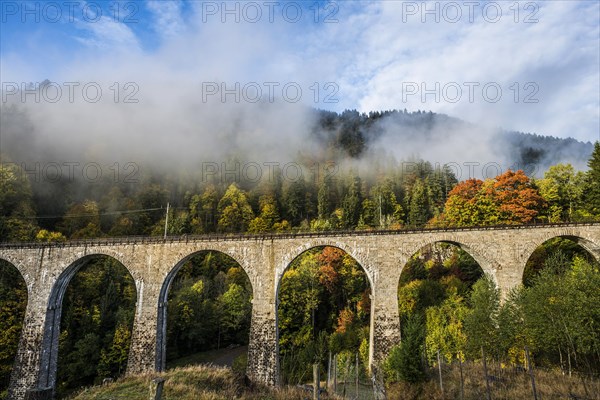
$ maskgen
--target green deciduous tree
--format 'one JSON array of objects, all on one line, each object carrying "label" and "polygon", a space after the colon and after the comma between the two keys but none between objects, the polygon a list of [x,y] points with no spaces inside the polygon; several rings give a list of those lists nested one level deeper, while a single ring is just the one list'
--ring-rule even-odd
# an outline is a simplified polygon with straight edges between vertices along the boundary
[{"label": "green deciduous tree", "polygon": [[0,394],[7,389],[9,382],[10,374],[12,370],[20,336],[27,302],[27,288],[23,279],[17,269],[3,260],[0,260]]},{"label": "green deciduous tree", "polygon": [[570,221],[574,219],[576,213],[580,207],[584,190],[584,174],[581,172],[576,172],[571,164],[557,164],[549,168],[544,175],[544,178],[537,182],[541,196],[545,199],[548,204],[547,216],[550,222]]},{"label": "green deciduous tree", "polygon": [[207,232],[214,232],[216,228],[217,224],[218,208],[218,194],[216,188],[212,185],[208,185],[205,189],[201,197],[201,202],[202,206],[199,214],[200,218],[203,222],[203,229]]},{"label": "green deciduous tree", "polygon": [[498,354],[507,358],[512,363],[518,365],[525,365],[525,357],[524,350],[527,345],[530,350],[534,348],[532,340],[527,334],[524,324],[525,320],[522,297],[524,293],[524,287],[519,285],[508,292],[507,296],[501,304],[498,314],[498,333],[497,340]]},{"label": "green deciduous tree", "polygon": [[87,200],[83,202],[76,204],[69,208],[60,226],[60,230],[66,236],[70,238],[92,238],[102,236],[100,225],[100,212],[98,204],[95,201]]},{"label": "green deciduous tree", "polygon": [[6,164],[2,163],[0,166],[0,240],[5,241],[30,241],[34,239],[38,229],[35,219],[35,213],[33,205],[31,186],[26,174],[20,168],[14,164]]},{"label": "green deciduous tree", "polygon": [[399,311],[401,319],[409,318],[410,316],[415,314],[424,315],[426,308],[432,306],[437,305],[443,301],[444,297],[444,288],[439,282],[434,280],[425,279],[423,280],[414,280],[405,285],[399,286],[398,293]]},{"label": "green deciduous tree", "polygon": [[429,359],[434,360],[439,349],[441,355],[450,363],[454,357],[462,357],[465,349],[467,339],[464,329],[464,320],[468,310],[463,298],[457,295],[452,295],[437,307],[431,307],[426,310],[426,347]]},{"label": "green deciduous tree", "polygon": [[279,316],[280,344],[283,352],[293,347],[309,341],[314,337],[316,326],[316,313],[324,286],[319,283],[319,266],[316,254],[312,253],[302,257],[295,268],[288,269],[285,273],[280,284],[279,295],[279,306],[278,310]]},{"label": "green deciduous tree", "polygon": [[[220,322],[222,334],[226,340],[236,341],[238,335],[247,335],[250,327],[249,325],[251,316],[251,301],[250,294],[240,285],[232,282],[225,293],[219,297],[218,301],[221,311],[221,317]],[[242,342],[248,341],[247,338]]]},{"label": "green deciduous tree", "polygon": [[40,229],[36,235],[36,241],[43,242],[59,242],[64,241],[67,239],[66,238],[62,233],[58,232],[51,232],[47,230],[43,229]]},{"label": "green deciduous tree", "polygon": [[167,343],[168,358],[176,358],[205,349],[211,348],[212,343],[218,334],[219,309],[209,299],[209,289],[202,279],[189,278],[178,283],[179,289],[173,292],[168,302]]},{"label": "green deciduous tree", "polygon": [[334,354],[348,352],[353,355],[359,351],[362,342],[369,337],[370,307],[368,280],[363,270],[353,258],[337,248],[327,246],[309,250],[293,261],[282,278],[278,293],[278,319],[280,354],[282,358],[282,368],[284,381],[295,383],[306,380],[310,363],[324,361],[327,346]]},{"label": "green deciduous tree", "polygon": [[221,231],[228,232],[245,232],[254,216],[252,209],[248,202],[246,194],[238,188],[236,184],[231,184],[219,202],[218,207],[220,217],[218,222],[218,226]]},{"label": "green deciduous tree", "polygon": [[599,362],[600,336],[598,328],[600,324],[600,295],[598,289],[600,282],[600,272],[597,265],[593,265],[582,258],[576,257],[567,271],[544,267],[533,281],[533,285],[525,290],[520,300],[524,318],[524,327],[530,343],[536,351],[551,352],[558,350],[573,357],[574,366],[587,369],[591,366],[585,363],[595,363]]},{"label": "green deciduous tree", "polygon": [[116,378],[124,372],[127,365],[128,355],[131,342],[131,328],[125,324],[120,324],[115,330],[112,342],[108,349],[102,349],[100,353],[100,359],[98,367],[98,375],[101,377],[111,377]]},{"label": "green deciduous tree", "polygon": [[94,258],[78,271],[69,283],[64,296],[58,354],[57,382],[59,394],[63,395],[80,386],[97,383],[101,374],[109,374],[114,377],[125,366],[130,337],[130,331],[132,326],[136,297],[135,284],[126,269],[116,261],[108,258]]},{"label": "green deciduous tree", "polygon": [[279,214],[275,198],[271,195],[262,195],[259,201],[260,212],[259,216],[253,219],[249,224],[248,231],[254,233],[268,232],[274,230],[274,225],[279,221]]}]

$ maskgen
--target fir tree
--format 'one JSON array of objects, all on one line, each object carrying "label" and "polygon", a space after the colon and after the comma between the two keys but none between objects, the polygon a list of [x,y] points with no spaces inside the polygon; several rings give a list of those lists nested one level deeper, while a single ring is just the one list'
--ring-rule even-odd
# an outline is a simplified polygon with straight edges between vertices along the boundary
[{"label": "fir tree", "polygon": [[353,176],[348,192],[344,198],[342,206],[343,208],[343,220],[342,224],[344,228],[355,228],[360,217],[362,200],[360,190],[361,182],[359,176]]},{"label": "fir tree", "polygon": [[588,212],[595,216],[600,216],[600,142],[596,142],[594,146],[594,150],[588,164],[590,170],[587,172],[586,181],[585,202]]},{"label": "fir tree", "polygon": [[332,195],[332,191],[334,182],[330,176],[326,176],[321,183],[318,193],[318,218],[324,220],[328,219],[333,209],[335,203]]},{"label": "fir tree", "polygon": [[408,215],[408,221],[410,225],[417,226],[423,226],[431,218],[429,200],[427,189],[424,183],[421,179],[417,179],[413,186]]},{"label": "fir tree", "polygon": [[305,199],[307,190],[305,180],[301,178],[291,183],[285,192],[284,199],[284,214],[293,226],[299,225],[302,219],[306,218],[306,203]]}]

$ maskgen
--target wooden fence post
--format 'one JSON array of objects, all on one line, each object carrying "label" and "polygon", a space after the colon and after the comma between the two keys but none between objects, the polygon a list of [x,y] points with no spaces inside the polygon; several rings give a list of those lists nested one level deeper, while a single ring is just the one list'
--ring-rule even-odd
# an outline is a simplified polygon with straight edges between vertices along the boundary
[{"label": "wooden fence post", "polygon": [[483,361],[484,375],[486,384],[487,400],[491,400],[491,393],[489,383],[488,375],[486,358],[485,353],[483,346],[481,348],[482,359]]},{"label": "wooden fence post", "polygon": [[530,376],[534,400],[537,400],[537,394],[535,382],[535,379],[532,366],[530,360],[529,351],[527,346],[525,346],[525,351],[526,359]]},{"label": "wooden fence post", "polygon": [[346,390],[348,385],[347,385],[349,369],[350,369],[350,359],[348,356],[346,359],[346,366],[344,376],[344,386],[342,396],[345,397],[346,395]]},{"label": "wooden fence post", "polygon": [[460,378],[460,400],[464,400],[464,384],[463,371],[461,355],[459,353],[458,358],[459,362]]},{"label": "wooden fence post", "polygon": [[330,350],[329,352],[328,363],[327,376],[326,387],[328,391],[331,389],[331,377],[332,359],[332,355]]},{"label": "wooden fence post", "polygon": [[357,352],[356,354],[355,369],[356,377],[355,381],[356,389],[356,397],[358,400],[359,388],[359,355]]},{"label": "wooden fence post", "polygon": [[314,385],[313,396],[313,400],[319,400],[320,390],[320,384],[319,369],[319,365],[320,364],[317,363],[313,364],[313,377]]},{"label": "wooden fence post", "polygon": [[166,379],[158,377],[151,380],[149,388],[149,400],[161,400],[163,388],[165,380]]},{"label": "wooden fence post", "polygon": [[334,393],[337,393],[337,354],[335,354],[333,360],[333,389]]},{"label": "wooden fence post", "polygon": [[444,397],[444,392],[442,374],[442,367],[441,365],[440,352],[438,348],[437,353],[437,357],[439,376],[439,381],[442,398]]}]

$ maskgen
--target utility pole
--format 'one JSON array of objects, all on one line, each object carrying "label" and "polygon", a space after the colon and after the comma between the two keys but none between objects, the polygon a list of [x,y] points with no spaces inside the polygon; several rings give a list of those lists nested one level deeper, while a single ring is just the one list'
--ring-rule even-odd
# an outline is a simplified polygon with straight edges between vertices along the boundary
[{"label": "utility pole", "polygon": [[165,225],[164,230],[164,239],[166,240],[167,235],[168,219],[169,213],[169,209],[170,205],[168,201],[166,211]]},{"label": "utility pole", "polygon": [[382,216],[382,197],[380,193],[379,196],[379,221],[380,229],[383,225]]}]

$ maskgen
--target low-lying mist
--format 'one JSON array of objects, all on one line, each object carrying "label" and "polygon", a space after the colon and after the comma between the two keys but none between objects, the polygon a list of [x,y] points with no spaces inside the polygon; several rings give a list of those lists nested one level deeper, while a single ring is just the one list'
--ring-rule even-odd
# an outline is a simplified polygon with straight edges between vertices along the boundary
[{"label": "low-lying mist", "polygon": [[[530,174],[539,176],[551,165],[562,162],[572,163],[577,169],[584,169],[593,147],[589,143],[504,131],[500,129],[480,126],[441,114],[401,111],[373,112],[367,115],[350,110],[340,114],[321,110],[279,99],[263,99],[254,103],[222,100],[220,96],[209,97],[193,85],[176,88],[155,84],[151,90],[132,98],[138,102],[123,103],[106,94],[96,102],[80,100],[71,102],[64,96],[55,103],[44,101],[36,102],[36,95],[43,101],[44,84],[22,96],[20,92],[10,96],[2,108],[1,133],[1,149],[4,160],[23,164],[29,170],[57,164],[64,170],[82,168],[87,163],[94,163],[106,168],[137,168],[168,175],[220,169],[223,162],[252,163],[253,169],[299,163],[305,166],[334,162],[338,167],[355,169],[366,177],[421,159],[436,165],[450,164],[459,179],[493,176],[509,168],[524,169]],[[45,96],[56,88],[50,87]]]}]

